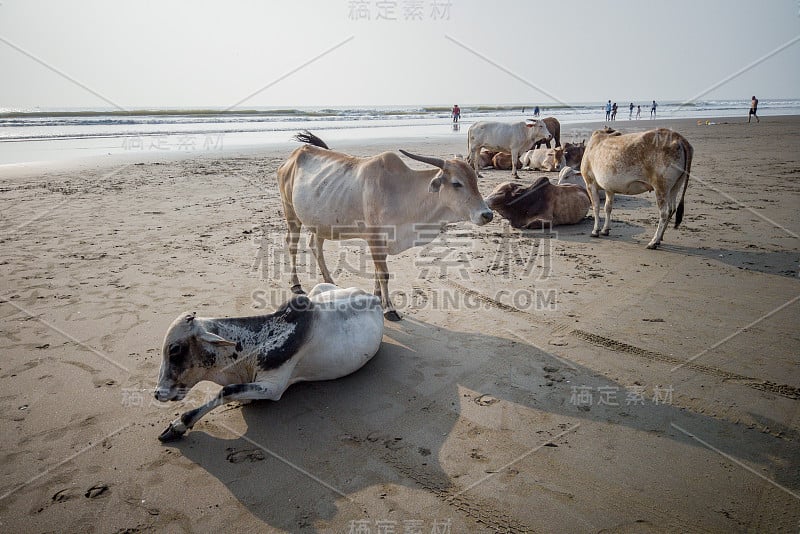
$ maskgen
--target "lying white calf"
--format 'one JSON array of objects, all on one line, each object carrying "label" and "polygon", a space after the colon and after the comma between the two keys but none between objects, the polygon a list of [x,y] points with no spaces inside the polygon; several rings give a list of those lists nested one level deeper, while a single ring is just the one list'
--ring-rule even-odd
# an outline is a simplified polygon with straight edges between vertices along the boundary
[{"label": "lying white calf", "polygon": [[162,363],[155,395],[158,401],[174,401],[183,399],[191,388],[202,380],[212,381],[224,386],[216,398],[197,408],[186,412],[170,424],[159,437],[162,442],[178,439],[209,411],[230,401],[263,399],[278,400],[289,386],[296,382],[337,379],[358,370],[372,358],[379,348],[383,333],[383,312],[379,298],[356,288],[341,289],[334,285],[325,283],[316,285],[308,296],[297,295],[272,314],[238,318],[202,318],[186,313],[174,321],[166,334],[162,352]]},{"label": "lying white calf", "polygon": [[560,170],[565,164],[563,147],[558,147],[554,148],[539,148],[527,151],[522,155],[521,160],[523,167],[532,170],[536,170],[548,172]]}]

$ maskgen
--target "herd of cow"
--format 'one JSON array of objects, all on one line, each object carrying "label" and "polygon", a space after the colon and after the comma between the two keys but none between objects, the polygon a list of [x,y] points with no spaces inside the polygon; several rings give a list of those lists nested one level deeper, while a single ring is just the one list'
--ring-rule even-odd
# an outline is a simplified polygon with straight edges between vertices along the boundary
[{"label": "herd of cow", "polygon": [[[681,222],[693,151],[684,137],[668,128],[624,135],[607,127],[593,133],[587,143],[560,145],[560,123],[553,117],[516,123],[477,122],[468,131],[468,158],[443,159],[400,151],[404,156],[431,166],[426,170],[413,170],[393,151],[363,158],[332,151],[321,139],[307,131],[294,137],[302,143],[276,171],[287,226],[287,243],[291,265],[291,287],[296,296],[273,314],[239,318],[214,319],[184,313],[170,325],[162,349],[162,361],[155,396],[159,401],[181,400],[196,383],[207,379],[223,386],[218,395],[206,404],[180,415],[158,438],[163,441],[178,439],[210,410],[227,402],[260,399],[278,400],[290,385],[299,381],[335,379],[358,370],[377,352],[382,338],[383,319],[400,320],[389,296],[387,257],[433,241],[438,235],[429,229],[464,220],[480,226],[493,221],[493,209],[519,229],[581,222],[591,206],[594,216],[593,236],[608,235],[615,194],[633,195],[654,190],[659,213],[658,228],[647,248],[657,248],[673,213],[676,229]],[[360,238],[368,243],[375,268],[374,295],[357,288],[341,289],[334,285],[323,255],[324,241]],[[557,185],[542,176],[528,186],[512,182],[501,183],[485,200],[477,189],[480,170],[490,165],[509,170],[516,179],[518,167],[560,172]],[[302,226],[311,232],[310,246],[324,280],[305,296],[296,271],[296,255]],[[605,193],[605,223],[599,230],[601,192]]]}]

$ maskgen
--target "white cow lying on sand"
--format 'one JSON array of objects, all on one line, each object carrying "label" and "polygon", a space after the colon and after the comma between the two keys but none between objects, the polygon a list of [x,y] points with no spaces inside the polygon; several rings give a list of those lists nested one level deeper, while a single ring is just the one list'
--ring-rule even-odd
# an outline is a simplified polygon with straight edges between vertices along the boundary
[{"label": "white cow lying on sand", "polygon": [[594,131],[589,141],[581,165],[581,173],[586,183],[592,203],[595,222],[590,236],[599,237],[599,188],[606,190],[605,212],[606,216],[601,235],[609,235],[614,194],[635,195],[654,190],[659,211],[659,222],[655,235],[646,247],[654,250],[661,243],[666,226],[672,215],[676,213],[675,228],[679,226],[683,218],[685,192],[687,188],[693,154],[693,148],[683,136],[669,129],[661,128],[639,133],[622,134],[610,128]]},{"label": "white cow lying on sand", "polygon": [[308,296],[297,295],[272,314],[237,318],[203,318],[184,313],[174,321],[167,331],[162,350],[162,361],[155,398],[161,402],[182,400],[193,386],[202,380],[213,381],[223,386],[217,397],[202,406],[184,413],[169,425],[159,437],[160,441],[171,441],[179,438],[209,411],[230,401],[263,399],[278,400],[289,386],[300,381],[332,380],[353,373],[369,361],[379,349],[383,333],[383,316],[380,298],[356,288],[341,289],[332,284],[323,283],[314,287]]},{"label": "white cow lying on sand", "polygon": [[527,151],[523,155],[521,159],[523,167],[528,169],[548,172],[560,170],[565,164],[564,155],[564,148],[559,147],[555,148],[539,148]]}]

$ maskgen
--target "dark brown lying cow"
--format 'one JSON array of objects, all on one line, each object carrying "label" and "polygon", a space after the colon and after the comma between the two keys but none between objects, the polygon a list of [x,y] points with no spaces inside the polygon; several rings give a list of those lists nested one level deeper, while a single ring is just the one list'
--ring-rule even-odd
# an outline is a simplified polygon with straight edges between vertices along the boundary
[{"label": "dark brown lying cow", "polygon": [[521,229],[532,229],[565,224],[576,224],[584,219],[591,204],[589,197],[585,189],[575,185],[552,185],[547,177],[541,177],[528,187],[517,183],[507,182],[498,185],[486,200],[488,206],[499,213],[510,222],[513,227]]},{"label": "dark brown lying cow", "polygon": [[[560,123],[555,117],[548,117],[543,119],[542,119],[555,142],[555,147],[561,147],[560,138]],[[544,144],[547,148],[551,148],[549,139],[542,139],[534,143],[531,149],[539,148]]]}]

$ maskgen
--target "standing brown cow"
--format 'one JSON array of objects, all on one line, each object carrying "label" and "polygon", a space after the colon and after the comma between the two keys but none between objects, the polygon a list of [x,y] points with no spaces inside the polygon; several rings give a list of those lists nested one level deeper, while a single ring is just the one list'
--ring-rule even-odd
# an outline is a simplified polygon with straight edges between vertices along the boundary
[{"label": "standing brown cow", "polygon": [[[555,117],[548,117],[543,119],[542,119],[555,142],[555,147],[561,147],[560,138],[560,123]],[[543,143],[548,148],[550,148],[550,139],[542,139],[535,142],[531,148],[532,149],[539,148]]]},{"label": "standing brown cow", "polygon": [[[639,133],[623,134],[610,128],[594,131],[588,143],[581,166],[581,172],[590,194],[595,221],[591,236],[608,235],[610,226],[614,194],[636,195],[649,191],[655,191],[659,214],[659,222],[655,235],[646,247],[654,250],[661,243],[666,226],[672,215],[676,213],[675,228],[679,226],[683,218],[685,192],[687,188],[693,154],[693,148],[683,136],[669,129],[661,128]],[[603,227],[599,232],[599,188],[606,190],[605,212],[606,218]]]}]

